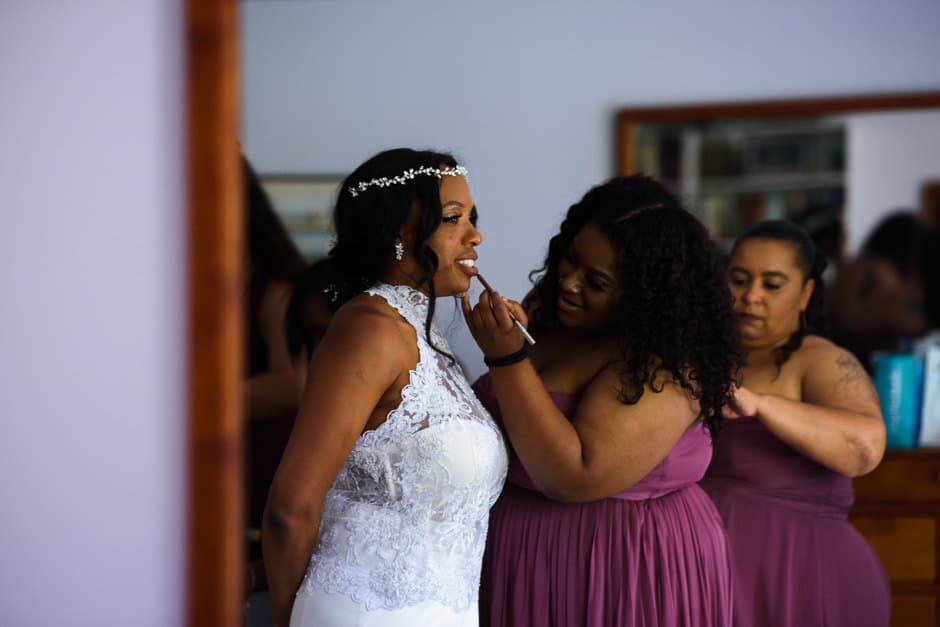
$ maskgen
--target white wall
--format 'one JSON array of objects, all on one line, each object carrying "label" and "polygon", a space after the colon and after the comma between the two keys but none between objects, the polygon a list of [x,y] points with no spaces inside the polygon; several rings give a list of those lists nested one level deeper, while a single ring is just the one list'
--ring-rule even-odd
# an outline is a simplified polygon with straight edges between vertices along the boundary
[{"label": "white wall", "polygon": [[925,181],[940,179],[940,111],[913,111],[901,113],[858,114],[847,116],[848,145],[847,156],[848,166],[849,213],[847,241],[850,250],[856,250],[885,214],[896,209],[919,209],[921,188]]},{"label": "white wall", "polygon": [[[487,0],[471,2],[352,0],[307,2],[269,0],[243,1],[244,149],[261,172],[347,172],[371,154],[396,144],[451,149],[468,165],[485,239],[479,264],[492,283],[508,295],[522,296],[528,285],[525,275],[540,262],[546,241],[566,208],[613,171],[613,113],[620,107],[652,104],[819,96],[852,93],[937,89],[940,85],[940,40],[936,36],[940,5],[934,0],[842,0],[662,1],[590,0],[586,2]],[[466,333],[455,333],[456,349],[475,375],[483,366]]]},{"label": "white wall", "polygon": [[168,0],[136,0],[132,2],[4,0],[0,5],[0,176],[3,192],[3,227],[0,231],[0,418],[4,427],[0,443],[0,554],[4,570],[0,594],[0,624],[12,626],[173,626],[183,622],[185,456],[184,338],[185,314],[181,6]]}]

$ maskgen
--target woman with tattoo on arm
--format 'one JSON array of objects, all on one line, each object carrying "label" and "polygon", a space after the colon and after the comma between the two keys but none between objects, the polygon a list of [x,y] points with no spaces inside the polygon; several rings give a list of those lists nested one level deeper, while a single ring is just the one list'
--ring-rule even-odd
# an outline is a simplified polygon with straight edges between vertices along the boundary
[{"label": "woman with tattoo on arm", "polygon": [[729,419],[716,440],[711,466],[701,484],[715,502],[728,530],[734,588],[735,627],[791,627],[811,625],[885,627],[889,623],[890,591],[882,565],[864,539],[848,524],[847,513],[853,501],[851,478],[871,472],[883,457],[886,435],[876,391],[861,365],[851,353],[812,332],[822,288],[813,242],[802,228],[786,221],[766,221],[749,228],[734,244],[727,272],[746,358],[739,387],[725,416]]}]

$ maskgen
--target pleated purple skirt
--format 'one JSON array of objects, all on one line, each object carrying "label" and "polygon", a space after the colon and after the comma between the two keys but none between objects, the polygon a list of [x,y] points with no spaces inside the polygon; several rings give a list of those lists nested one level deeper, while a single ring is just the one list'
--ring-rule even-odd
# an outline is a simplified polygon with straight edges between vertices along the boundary
[{"label": "pleated purple skirt", "polygon": [[[666,457],[637,484],[610,498],[584,503],[560,503],[539,494],[516,455],[511,454],[506,488],[492,509],[481,578],[480,621],[482,627],[730,627],[732,618],[732,589],[727,542],[719,514],[711,500],[697,485],[711,460],[712,451],[709,433],[699,425],[687,430]],[[474,391],[499,423],[503,419],[488,374],[474,383]],[[569,419],[575,413],[579,399],[571,395],[551,393],[554,402]]]},{"label": "pleated purple skirt", "polygon": [[701,485],[714,501],[727,530],[735,594],[734,609],[735,627],[886,627],[890,624],[891,596],[887,575],[871,547],[846,519],[853,500],[851,480],[813,462],[778,439],[757,420],[746,418],[728,422],[719,435],[712,464]]},{"label": "pleated purple skirt", "polygon": [[665,627],[678,626],[715,627],[731,625],[732,595],[725,537],[717,512],[709,498],[695,484],[654,499],[634,500],[615,498],[580,504],[555,503],[538,493],[508,483],[491,514],[488,542],[484,558],[480,605],[482,626],[514,626]]}]

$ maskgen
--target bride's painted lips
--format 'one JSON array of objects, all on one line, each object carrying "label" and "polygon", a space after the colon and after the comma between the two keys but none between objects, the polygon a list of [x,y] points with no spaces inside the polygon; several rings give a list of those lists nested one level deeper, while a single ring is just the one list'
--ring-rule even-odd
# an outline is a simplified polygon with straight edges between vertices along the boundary
[{"label": "bride's painted lips", "polygon": [[456,263],[464,273],[471,277],[475,276],[479,273],[475,266],[475,259],[466,258],[464,259],[458,259]]}]

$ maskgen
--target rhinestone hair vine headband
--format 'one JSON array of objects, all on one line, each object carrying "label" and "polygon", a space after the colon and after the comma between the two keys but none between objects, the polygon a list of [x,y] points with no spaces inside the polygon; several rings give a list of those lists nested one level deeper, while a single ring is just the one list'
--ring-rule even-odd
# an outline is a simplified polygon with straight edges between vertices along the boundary
[{"label": "rhinestone hair vine headband", "polygon": [[382,177],[360,182],[347,188],[350,194],[354,197],[358,196],[362,192],[372,186],[387,187],[396,184],[403,184],[407,181],[413,179],[418,175],[433,175],[440,179],[443,176],[463,176],[466,178],[468,174],[468,170],[463,166],[458,166],[451,168],[447,167],[443,168],[438,168],[427,166],[405,170],[402,174],[394,177]]}]

